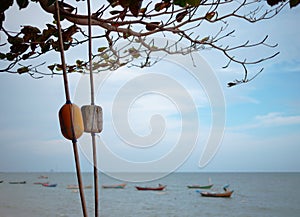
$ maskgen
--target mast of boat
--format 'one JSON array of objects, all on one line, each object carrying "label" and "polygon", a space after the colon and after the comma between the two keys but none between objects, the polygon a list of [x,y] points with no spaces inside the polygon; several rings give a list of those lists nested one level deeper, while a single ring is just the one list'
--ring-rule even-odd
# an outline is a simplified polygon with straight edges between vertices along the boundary
[{"label": "mast of boat", "polygon": [[208,178],[208,183],[211,184],[212,184],[211,177]]}]

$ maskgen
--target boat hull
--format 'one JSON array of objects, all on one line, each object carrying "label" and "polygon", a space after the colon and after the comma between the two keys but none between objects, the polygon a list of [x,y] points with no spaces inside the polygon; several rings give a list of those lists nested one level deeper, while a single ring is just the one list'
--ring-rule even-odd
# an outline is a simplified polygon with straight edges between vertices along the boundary
[{"label": "boat hull", "polygon": [[231,197],[231,196],[233,192],[234,191],[228,191],[226,192],[219,192],[221,193],[213,192],[200,192],[201,196],[206,197],[222,197],[227,198]]},{"label": "boat hull", "polygon": [[9,182],[9,184],[26,184],[26,181],[18,181],[16,182]]},{"label": "boat hull", "polygon": [[58,185],[56,184],[48,184],[44,183],[46,184],[42,184],[42,186],[47,187],[56,187]]},{"label": "boat hull", "polygon": [[197,185],[191,185],[187,186],[188,188],[197,189],[209,189],[213,187],[213,184],[209,185],[204,185],[206,186]]},{"label": "boat hull", "polygon": [[137,190],[142,191],[160,191],[164,190],[166,186],[160,185],[162,186],[154,187],[145,187],[135,186]]},{"label": "boat hull", "polygon": [[102,185],[102,188],[107,189],[121,189],[125,188],[126,184],[124,182],[123,184],[109,185]]},{"label": "boat hull", "polygon": [[48,182],[34,182],[33,184],[39,185],[48,184],[50,183]]}]

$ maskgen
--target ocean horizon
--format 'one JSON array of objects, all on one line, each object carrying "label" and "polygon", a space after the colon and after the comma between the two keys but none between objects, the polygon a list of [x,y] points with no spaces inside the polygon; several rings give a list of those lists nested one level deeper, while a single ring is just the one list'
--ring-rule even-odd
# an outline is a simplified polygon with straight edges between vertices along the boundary
[{"label": "ocean horizon", "polygon": [[[124,183],[124,182],[101,173],[99,175],[99,212],[101,217],[115,217],[119,216],[130,217],[148,217],[165,216],[169,217],[216,216],[250,217],[254,216],[279,217],[284,216],[295,217],[299,215],[300,191],[296,186],[300,183],[300,172],[190,172],[176,172],[159,179],[146,182],[126,182],[125,189],[102,189],[100,185]],[[0,180],[4,180],[0,185],[0,217],[17,217],[22,216],[34,217],[43,216],[78,217],[83,216],[78,190],[67,189],[67,185],[77,185],[76,173],[72,172],[0,172]],[[207,198],[201,196],[198,189],[188,189],[187,185],[204,185],[210,182],[214,185],[210,191],[223,191],[223,186],[229,184],[229,188],[234,191],[231,198]],[[94,216],[94,190],[90,189],[84,189],[89,216]],[[156,186],[162,184],[167,186],[165,190],[157,192],[153,191],[138,191],[134,186]],[[82,173],[84,186],[93,185],[93,174],[89,172]],[[37,182],[48,182],[58,186],[51,188],[33,184]],[[9,184],[17,181],[26,181],[26,184]]]}]

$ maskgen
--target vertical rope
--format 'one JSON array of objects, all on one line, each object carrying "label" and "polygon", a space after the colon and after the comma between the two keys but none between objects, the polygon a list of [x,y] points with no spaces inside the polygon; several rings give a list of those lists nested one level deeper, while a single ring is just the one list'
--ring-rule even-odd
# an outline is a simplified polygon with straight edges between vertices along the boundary
[{"label": "vertical rope", "polygon": [[98,193],[98,175],[97,164],[96,147],[96,142],[95,133],[91,133],[92,139],[93,155],[94,171],[94,189],[95,211],[95,217],[98,217],[99,213],[99,207],[98,209],[99,204]]},{"label": "vertical rope", "polygon": [[[87,0],[88,16],[88,31],[89,41],[88,45],[89,49],[89,64],[90,78],[91,98],[91,105],[95,105],[94,94],[94,84],[92,68],[92,39],[91,20],[91,4],[90,0]],[[98,202],[99,204],[98,193],[98,179],[97,160],[97,155],[96,142],[95,133],[91,133],[92,141],[93,156],[94,176],[94,195],[95,213],[95,217],[98,217],[99,213]],[[94,118],[96,108],[94,108],[93,115]]]},{"label": "vertical rope", "polygon": [[58,0],[56,0],[56,4],[55,4],[57,15],[57,22],[58,34],[60,50],[60,54],[63,70],[63,74],[64,88],[65,92],[66,102],[69,103],[71,102],[70,97],[69,90],[68,79],[66,71],[65,57],[64,52],[64,48],[63,44],[61,27],[60,22],[60,16]]},{"label": "vertical rope", "polygon": [[91,5],[90,0],[87,0],[88,14],[88,31],[89,41],[88,45],[89,49],[89,61],[90,79],[91,97],[91,105],[93,105],[95,104],[94,99],[94,85],[92,69],[92,40],[91,23]]},{"label": "vertical rope", "polygon": [[77,179],[79,187],[79,190],[81,201],[83,215],[84,217],[88,217],[86,205],[85,200],[83,188],[81,173],[80,170],[81,172],[79,161],[79,157],[78,152],[77,145],[76,141],[73,141],[73,149],[75,161],[77,175]]},{"label": "vertical rope", "polygon": [[[63,68],[63,76],[65,93],[66,99],[66,103],[71,103],[67,76],[65,59],[64,52],[64,48],[63,44],[61,27],[60,22],[60,14],[58,0],[56,0],[55,4],[57,15],[57,22],[58,34],[60,50],[62,66]],[[72,141],[76,168],[78,185],[79,185],[79,189],[83,214],[84,217],[88,217],[87,212],[84,194],[82,181],[81,172],[80,168],[78,151],[77,146],[77,141],[78,140],[74,139]],[[71,124],[73,135],[74,137],[74,128],[73,121]]]}]

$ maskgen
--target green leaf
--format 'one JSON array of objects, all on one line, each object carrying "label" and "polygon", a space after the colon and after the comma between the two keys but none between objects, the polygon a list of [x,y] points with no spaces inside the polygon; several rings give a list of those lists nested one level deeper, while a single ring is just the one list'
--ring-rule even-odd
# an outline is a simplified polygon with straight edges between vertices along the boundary
[{"label": "green leaf", "polygon": [[[133,16],[137,17],[139,14],[142,4],[142,1],[144,0],[118,0],[118,4],[119,4],[125,9],[129,8],[130,12],[134,15]],[[109,1],[112,7],[115,3],[115,1],[114,0],[109,0]]]},{"label": "green leaf", "polygon": [[6,58],[6,54],[0,52],[0,59],[5,59]]},{"label": "green leaf", "polygon": [[73,66],[69,66],[67,70],[69,70],[67,71],[71,73],[76,71],[76,66],[72,65]]},{"label": "green leaf", "polygon": [[216,12],[212,11],[214,12],[210,12],[206,14],[205,18],[209,21],[211,21],[214,16],[215,16]]},{"label": "green leaf", "polygon": [[204,43],[208,41],[209,39],[208,35],[207,37],[205,37],[199,41],[201,42],[199,43]]},{"label": "green leaf", "polygon": [[81,67],[84,62],[85,61],[80,60],[76,60],[76,63],[77,67]]},{"label": "green leaf", "polygon": [[10,52],[18,55],[23,53],[28,49],[29,45],[27,44],[15,44],[10,47]]},{"label": "green leaf", "polygon": [[163,3],[156,3],[154,8],[156,12],[157,11],[158,12],[162,9],[164,9],[162,7]]},{"label": "green leaf", "polygon": [[186,1],[188,0],[174,0],[173,3],[175,5],[182,6],[180,7],[185,7],[186,5]]},{"label": "green leaf", "polygon": [[195,7],[199,6],[202,0],[189,0],[187,1],[190,6],[194,6]]},{"label": "green leaf", "polygon": [[195,7],[200,5],[201,1],[202,0],[174,0],[173,3],[175,5],[177,5],[183,7],[187,6],[191,6]]},{"label": "green leaf", "polygon": [[40,44],[42,53],[45,53],[49,51],[51,46],[51,42],[47,43],[49,42],[46,43],[42,45],[41,46]]},{"label": "green leaf", "polygon": [[159,27],[160,22],[151,22],[146,24],[146,28],[148,31],[152,31]]},{"label": "green leaf", "polygon": [[300,3],[300,0],[290,0],[289,4],[290,2],[290,8],[295,7]]},{"label": "green leaf", "polygon": [[17,71],[20,75],[21,74],[29,72],[29,68],[25,66],[18,68]]},{"label": "green leaf", "polygon": [[117,10],[114,10],[110,11],[111,16],[112,15],[116,15],[121,13],[122,11]]},{"label": "green leaf", "polygon": [[37,27],[29,26],[24,26],[21,31],[21,33],[26,34],[28,34],[41,33],[41,32]]},{"label": "green leaf", "polygon": [[17,4],[18,4],[20,10],[27,7],[29,3],[29,1],[27,0],[17,0]]},{"label": "green leaf", "polygon": [[6,57],[8,61],[13,61],[17,56],[17,54],[14,54],[10,52],[6,54]]},{"label": "green leaf", "polygon": [[171,3],[169,2],[159,2],[161,3],[156,3],[154,8],[156,12],[157,11],[158,12],[163,9],[170,7]]},{"label": "green leaf", "polygon": [[103,50],[107,49],[107,47],[100,47],[99,49],[98,47],[98,51],[99,53],[105,51]]},{"label": "green leaf", "polygon": [[132,48],[131,48],[128,50],[130,54],[133,58],[137,58],[140,57],[140,54],[138,50],[137,51],[134,47]]},{"label": "green leaf", "polygon": [[61,64],[56,64],[58,65],[54,65],[56,66],[55,70],[58,71],[62,71],[63,69],[63,68]]},{"label": "green leaf", "polygon": [[124,8],[128,8],[130,4],[131,0],[118,0],[118,3]]},{"label": "green leaf", "polygon": [[49,65],[48,68],[52,71],[53,71],[56,65],[54,63],[53,65]]},{"label": "green leaf", "polygon": [[[273,6],[281,2],[285,2],[287,0],[267,0],[268,5]],[[290,8],[295,7],[300,3],[300,0],[289,0]]]},{"label": "green leaf", "polygon": [[119,1],[117,0],[108,0],[108,1],[112,7],[114,7],[118,5],[119,5]]},{"label": "green leaf", "polygon": [[31,56],[29,55],[31,54],[27,53],[22,55],[22,59],[25,60],[29,58]]},{"label": "green leaf", "polygon": [[177,14],[176,16],[176,20],[177,22],[181,22],[188,13],[188,11],[184,11],[182,12]]},{"label": "green leaf", "polygon": [[136,17],[137,17],[141,8],[142,4],[142,1],[144,0],[131,0],[131,2],[129,6],[129,9],[132,14]]},{"label": "green leaf", "polygon": [[1,1],[0,8],[0,13],[4,12],[5,11],[11,6],[13,5],[13,0],[4,0],[6,1]]},{"label": "green leaf", "polygon": [[50,6],[54,4],[56,0],[48,0],[47,5]]},{"label": "green leaf", "polygon": [[23,38],[21,38],[17,36],[9,36],[8,38],[8,42],[13,45],[19,45],[23,43],[24,42]]},{"label": "green leaf", "polygon": [[106,54],[102,54],[101,57],[105,60],[109,59],[109,55],[105,53]]}]

